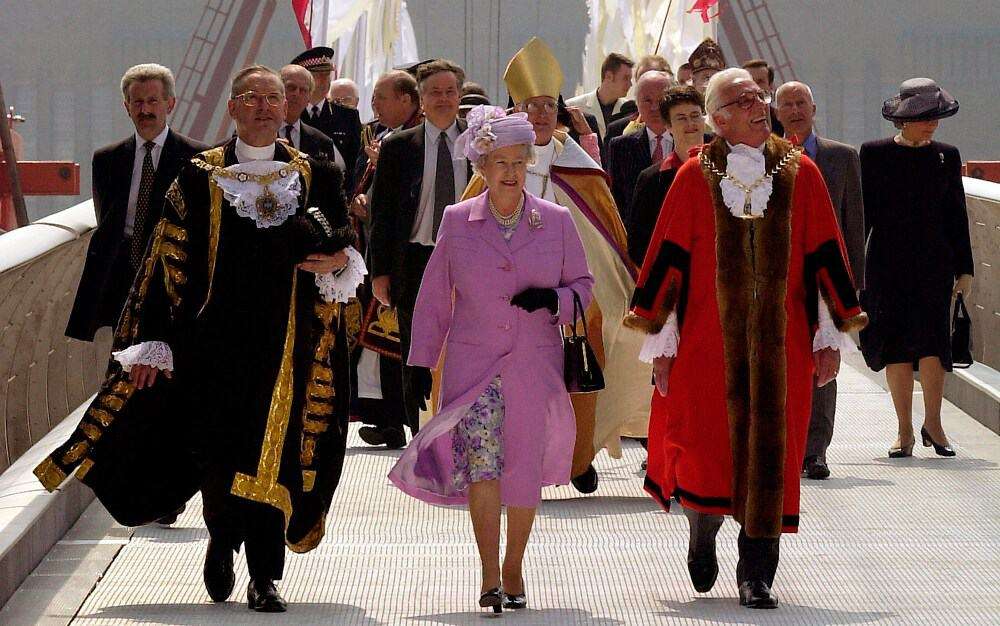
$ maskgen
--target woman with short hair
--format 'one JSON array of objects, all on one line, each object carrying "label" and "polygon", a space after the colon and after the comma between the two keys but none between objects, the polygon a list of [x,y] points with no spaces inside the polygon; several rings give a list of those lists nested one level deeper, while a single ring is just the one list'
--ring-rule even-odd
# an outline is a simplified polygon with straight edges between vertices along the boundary
[{"label": "woman with short hair", "polygon": [[[489,189],[480,195],[447,208],[416,299],[409,364],[436,369],[444,347],[440,410],[413,440],[390,473],[390,480],[405,493],[432,504],[468,505],[482,564],[481,607],[525,608],[522,560],[543,486],[569,483],[575,436],[575,418],[563,377],[564,360],[560,325],[572,323],[576,298],[584,309],[590,301],[593,282],[581,242],[569,210],[524,192],[526,173],[533,156],[534,130],[525,113],[506,115],[502,108],[480,105],[469,111],[468,127],[455,144],[483,176]],[[501,506],[507,506],[507,548],[501,569],[499,552]]]}]

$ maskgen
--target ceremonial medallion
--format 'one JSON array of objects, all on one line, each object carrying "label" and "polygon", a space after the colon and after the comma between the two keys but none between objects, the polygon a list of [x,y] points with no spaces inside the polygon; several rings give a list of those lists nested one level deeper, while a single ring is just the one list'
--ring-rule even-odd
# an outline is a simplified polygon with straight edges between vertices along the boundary
[{"label": "ceremonial medallion", "polygon": [[276,217],[280,204],[276,195],[272,192],[268,186],[264,186],[261,191],[255,202],[258,216],[265,221],[270,221]]}]

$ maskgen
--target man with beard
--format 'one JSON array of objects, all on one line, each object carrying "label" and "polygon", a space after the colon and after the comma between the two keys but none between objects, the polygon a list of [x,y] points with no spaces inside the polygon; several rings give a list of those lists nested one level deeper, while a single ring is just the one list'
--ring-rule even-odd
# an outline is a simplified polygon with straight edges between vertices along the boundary
[{"label": "man with beard", "polygon": [[[364,275],[363,261],[349,245],[354,233],[347,225],[340,170],[275,141],[287,106],[279,74],[268,68],[254,65],[235,74],[227,110],[236,123],[237,137],[188,161],[167,193],[163,216],[157,225],[115,335],[115,349],[105,382],[72,436],[34,470],[46,489],[54,490],[71,472],[87,484],[116,519],[125,526],[147,522],[173,510],[200,489],[210,538],[204,566],[204,581],[210,597],[219,603],[229,597],[234,586],[233,555],[244,545],[250,578],[247,594],[248,608],[268,613],[287,610],[274,582],[282,577],[286,544],[297,553],[314,549],[324,536],[326,515],[339,480],[345,452],[349,382],[341,309]],[[325,254],[323,260],[306,260],[312,253]]]}]

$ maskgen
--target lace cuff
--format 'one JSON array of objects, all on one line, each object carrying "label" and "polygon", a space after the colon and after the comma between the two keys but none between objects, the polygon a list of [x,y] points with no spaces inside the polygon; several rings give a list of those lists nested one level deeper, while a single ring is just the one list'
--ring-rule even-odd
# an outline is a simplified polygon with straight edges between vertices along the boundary
[{"label": "lace cuff", "polygon": [[668,317],[661,330],[656,335],[647,335],[640,350],[639,360],[646,363],[652,363],[654,359],[661,356],[672,357],[677,355],[679,340],[679,334],[677,318],[675,313],[671,313]]},{"label": "lace cuff", "polygon": [[315,273],[315,282],[324,301],[345,303],[356,296],[357,287],[363,283],[364,277],[368,272],[363,258],[357,250],[349,246],[343,250],[348,256],[348,263],[340,272]]},{"label": "lace cuff", "polygon": [[828,348],[852,354],[857,349],[849,335],[838,330],[823,299],[819,297],[818,314],[818,327],[813,340],[813,352]]},{"label": "lace cuff", "polygon": [[124,370],[129,370],[135,365],[148,365],[160,370],[173,371],[174,367],[172,352],[168,344],[160,341],[146,341],[129,347],[123,350],[112,353],[113,358],[120,363]]}]

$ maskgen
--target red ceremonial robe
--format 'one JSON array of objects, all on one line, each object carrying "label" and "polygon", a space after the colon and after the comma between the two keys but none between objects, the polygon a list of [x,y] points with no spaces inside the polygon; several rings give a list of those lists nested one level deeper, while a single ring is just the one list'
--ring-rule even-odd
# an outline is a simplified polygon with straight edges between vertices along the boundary
[{"label": "red ceremonial robe", "polygon": [[772,135],[764,146],[766,168],[773,176],[773,191],[763,217],[751,220],[734,217],[723,203],[716,171],[725,172],[729,146],[719,137],[681,167],[664,201],[637,286],[627,324],[651,334],[659,331],[671,312],[677,313],[681,338],[665,398],[653,391],[646,490],[666,509],[673,494],[683,506],[711,514],[732,514],[751,537],[773,537],[798,530],[799,479],[810,415],[814,368],[811,343],[818,323],[818,299],[821,295],[840,331],[860,328],[867,320],[860,309],[829,194],[818,168],[789,143]]}]

